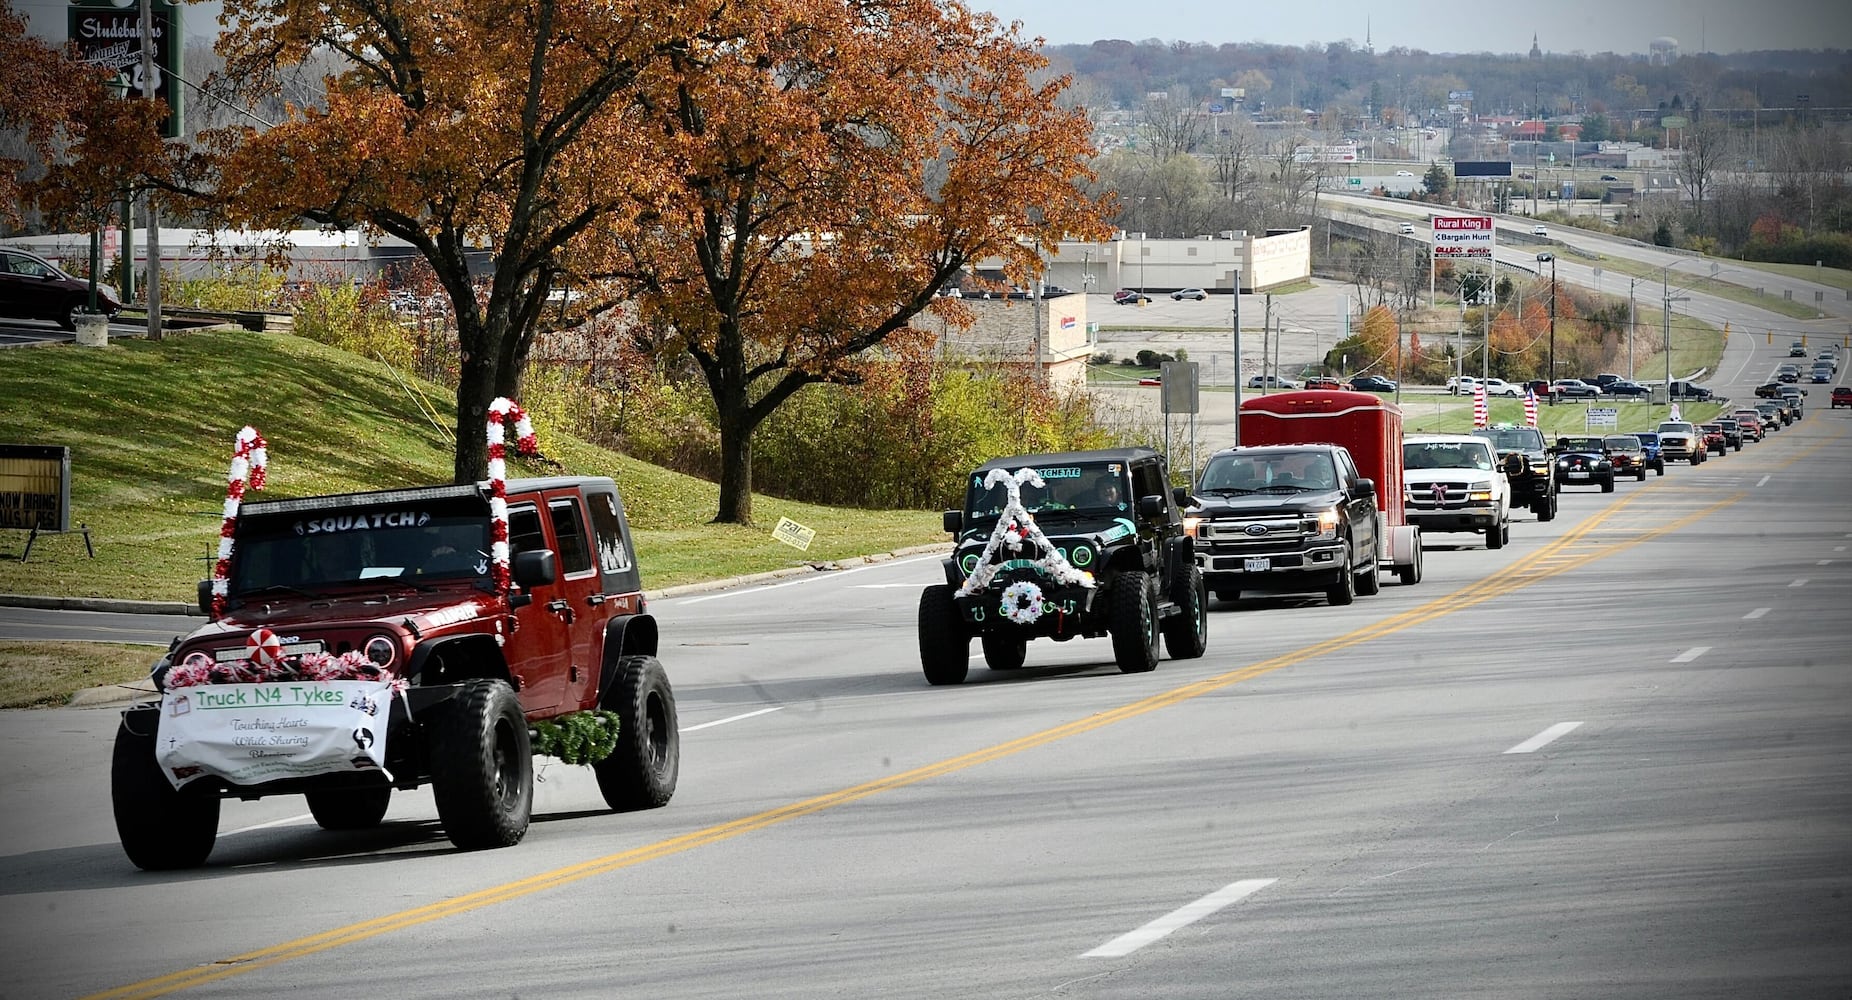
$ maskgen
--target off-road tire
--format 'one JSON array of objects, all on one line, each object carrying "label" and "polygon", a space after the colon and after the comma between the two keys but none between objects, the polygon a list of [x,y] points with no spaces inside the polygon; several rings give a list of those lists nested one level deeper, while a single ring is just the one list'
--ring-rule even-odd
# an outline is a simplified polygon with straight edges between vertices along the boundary
[{"label": "off-road tire", "polygon": [[991,670],[1018,670],[1024,665],[1028,643],[1026,638],[998,633],[987,633],[981,636],[980,642],[986,664]]},{"label": "off-road tire", "polygon": [[679,776],[679,737],[675,699],[664,667],[653,655],[631,655],[618,660],[614,690],[603,695],[604,708],[619,715],[618,741],[611,755],[592,764],[603,799],[615,811],[631,811],[661,807],[671,801]]},{"label": "off-road tire", "polygon": [[1666,466],[1664,461],[1660,460],[1655,465],[1655,473],[1659,476],[1664,476],[1666,473]]},{"label": "off-road tire", "polygon": [[1503,521],[1487,529],[1486,536],[1486,549],[1491,550],[1503,549],[1508,540],[1508,524]]},{"label": "off-road tire", "polygon": [[1335,606],[1347,606],[1353,604],[1356,595],[1355,578],[1348,552],[1346,552],[1344,562],[1337,570],[1336,580],[1327,590],[1325,594],[1328,604]]},{"label": "off-road tire", "polygon": [[945,583],[925,587],[920,598],[918,618],[918,643],[923,671],[930,685],[938,686],[962,684],[969,670],[969,635],[965,632],[956,607],[953,588]]},{"label": "off-road tire", "polygon": [[1549,522],[1556,516],[1558,504],[1558,495],[1552,491],[1533,501],[1532,510],[1539,522]]},{"label": "off-road tire", "polygon": [[428,743],[433,795],[441,823],[450,841],[462,851],[511,846],[521,841],[529,825],[533,798],[533,761],[528,726],[515,692],[506,682],[496,679],[472,679],[459,682],[456,695],[431,707],[424,728]]},{"label": "off-road tire", "polygon": [[1187,572],[1177,574],[1173,579],[1171,599],[1180,612],[1164,620],[1162,627],[1164,647],[1170,658],[1176,660],[1199,658],[1207,651],[1207,589],[1199,569],[1191,564]]},{"label": "off-road tire", "polygon": [[1612,493],[1615,489],[1615,479],[1611,476],[1600,482],[1601,492],[1606,493]]},{"label": "off-road tire", "polygon": [[1635,475],[1636,481],[1645,482],[1647,469],[1643,466],[1642,466],[1636,470]]},{"label": "off-road tire", "polygon": [[1109,627],[1116,665],[1124,673],[1147,672],[1156,668],[1159,657],[1159,632],[1151,584],[1143,571],[1125,570],[1115,575],[1110,586],[1111,615]]},{"label": "off-road tire", "polygon": [[392,788],[389,784],[357,788],[337,788],[308,791],[305,795],[310,812],[320,827],[325,830],[336,831],[370,829],[380,824],[388,809]]},{"label": "off-road tire", "polygon": [[171,785],[156,760],[156,722],[153,713],[140,713],[146,720],[147,733],[132,731],[126,717],[119,723],[112,755],[111,795],[114,818],[121,844],[130,861],[143,870],[155,871],[191,868],[202,865],[213,849],[220,812],[220,799],[210,792],[211,779],[201,778],[177,790]]}]

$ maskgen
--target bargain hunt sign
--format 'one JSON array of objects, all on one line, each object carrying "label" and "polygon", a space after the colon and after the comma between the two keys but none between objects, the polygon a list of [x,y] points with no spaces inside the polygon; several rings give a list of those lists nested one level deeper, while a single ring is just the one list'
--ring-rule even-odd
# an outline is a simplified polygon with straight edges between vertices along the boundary
[{"label": "bargain hunt sign", "polygon": [[1489,216],[1437,216],[1432,219],[1433,257],[1438,260],[1492,260],[1495,242],[1494,220]]}]

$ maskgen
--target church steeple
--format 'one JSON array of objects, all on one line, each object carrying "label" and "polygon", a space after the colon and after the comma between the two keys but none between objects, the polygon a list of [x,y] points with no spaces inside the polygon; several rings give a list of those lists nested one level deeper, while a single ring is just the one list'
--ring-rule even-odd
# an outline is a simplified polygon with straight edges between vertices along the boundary
[{"label": "church steeple", "polygon": [[1537,35],[1533,33],[1533,43],[1529,51],[1529,58],[1533,60],[1538,60],[1542,58],[1542,52],[1538,43]]}]

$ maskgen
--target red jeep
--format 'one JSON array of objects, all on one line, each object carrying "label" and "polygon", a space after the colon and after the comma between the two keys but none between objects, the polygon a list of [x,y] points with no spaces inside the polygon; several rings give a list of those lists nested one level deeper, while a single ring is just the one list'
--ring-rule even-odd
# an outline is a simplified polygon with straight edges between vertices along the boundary
[{"label": "red jeep", "polygon": [[[392,790],[430,784],[446,835],[465,850],[513,845],[529,825],[535,752],[592,764],[605,802],[618,811],[666,805],[679,777],[679,743],[673,692],[657,658],[657,624],[648,614],[618,486],[609,478],[559,477],[507,482],[504,521],[497,518],[491,485],[442,486],[245,504],[236,519],[220,612],[192,634],[176,639],[153,673],[163,700],[127,709],[116,737],[112,775],[114,815],[121,842],[132,863],[147,870],[201,865],[213,848],[222,800],[303,794],[316,821],[326,829],[368,829],[383,820]],[[210,611],[214,603],[211,581],[200,584],[199,603]]]}]

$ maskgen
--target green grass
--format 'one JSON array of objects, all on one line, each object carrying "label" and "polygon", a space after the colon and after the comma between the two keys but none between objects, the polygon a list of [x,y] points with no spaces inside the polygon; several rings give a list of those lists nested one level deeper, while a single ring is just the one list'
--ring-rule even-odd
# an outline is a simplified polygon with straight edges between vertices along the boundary
[{"label": "green grass", "polygon": [[[1693,281],[1692,272],[1675,268],[1669,273],[1675,295],[1681,290],[1695,291],[1780,313],[1791,318],[1814,319],[1822,315],[1816,308],[1779,296],[1757,293],[1753,288],[1703,276]],[[1649,300],[1654,286],[1663,289],[1664,269],[1620,258],[1602,256],[1599,262],[1604,269],[1631,276],[1655,279],[1650,285],[1641,285],[1641,293],[1643,300]]]},{"label": "green grass", "polygon": [[[247,422],[264,434],[270,445],[269,486],[260,499],[449,482],[453,461],[450,442],[419,410],[384,366],[299,338],[238,331],[173,335],[159,343],[122,338],[103,350],[63,345],[9,350],[0,380],[0,411],[12,441],[72,448],[72,521],[90,526],[97,556],[87,559],[80,535],[41,536],[23,563],[24,532],[0,538],[0,593],[190,601],[215,549],[234,435]],[[878,552],[944,540],[935,511],[852,511],[755,496],[756,528],[708,525],[717,507],[717,485],[649,465],[538,427],[545,460],[511,459],[509,475],[610,474],[623,491],[648,589]],[[783,515],[818,531],[810,550],[801,552],[770,539],[769,528]],[[454,408],[451,393],[429,384],[420,385],[448,428]]]},{"label": "green grass", "polygon": [[126,684],[146,678],[160,650],[147,646],[98,643],[60,643],[0,641],[0,708],[56,707],[66,704],[76,691],[96,686]]},{"label": "green grass", "polygon": [[1852,290],[1852,271],[1838,268],[1817,268],[1813,265],[1736,260],[1734,263],[1794,278],[1811,281],[1846,290]]},{"label": "green grass", "polygon": [[[1563,435],[1581,435],[1587,433],[1622,433],[1651,430],[1668,417],[1668,406],[1642,403],[1617,403],[1606,399],[1592,403],[1581,401],[1539,405],[1538,425],[1547,440]],[[1404,397],[1405,431],[1429,433],[1465,433],[1473,429],[1470,399],[1462,402],[1448,395],[1441,403],[1430,403],[1427,397]],[[1489,423],[1523,424],[1522,400],[1499,399],[1489,402],[1488,413]],[[1712,419],[1723,409],[1722,404],[1681,401],[1681,418],[1695,422]],[[1617,409],[1617,427],[1590,427],[1585,423],[1589,405]]]}]

